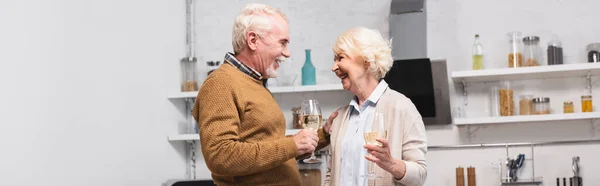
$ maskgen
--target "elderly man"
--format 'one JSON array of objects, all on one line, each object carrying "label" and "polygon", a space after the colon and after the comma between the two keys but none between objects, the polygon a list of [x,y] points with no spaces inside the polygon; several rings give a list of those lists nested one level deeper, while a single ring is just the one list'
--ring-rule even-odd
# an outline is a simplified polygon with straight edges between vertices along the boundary
[{"label": "elderly man", "polygon": [[236,18],[233,28],[233,37],[232,42],[234,53],[225,54],[224,64],[210,74],[204,82],[197,97],[193,111],[193,115],[198,123],[202,152],[207,165],[211,172],[214,182],[218,185],[301,185],[300,177],[295,158],[305,156],[315,150],[318,144],[329,144],[323,130],[316,132],[308,130],[302,130],[294,136],[285,136],[286,125],[284,116],[276,101],[264,84],[265,79],[275,77],[280,63],[291,54],[288,47],[289,37],[287,18],[283,13],[269,6],[260,4],[248,4]]}]

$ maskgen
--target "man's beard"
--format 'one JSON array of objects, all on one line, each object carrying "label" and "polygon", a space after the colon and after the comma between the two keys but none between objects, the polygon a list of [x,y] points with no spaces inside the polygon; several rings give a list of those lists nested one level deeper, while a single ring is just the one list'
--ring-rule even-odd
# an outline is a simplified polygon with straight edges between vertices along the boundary
[{"label": "man's beard", "polygon": [[286,57],[281,56],[276,59],[276,62],[273,62],[266,70],[266,77],[269,78],[276,78],[278,76],[278,72],[276,68],[275,67],[276,63],[280,63],[284,62],[285,58]]}]

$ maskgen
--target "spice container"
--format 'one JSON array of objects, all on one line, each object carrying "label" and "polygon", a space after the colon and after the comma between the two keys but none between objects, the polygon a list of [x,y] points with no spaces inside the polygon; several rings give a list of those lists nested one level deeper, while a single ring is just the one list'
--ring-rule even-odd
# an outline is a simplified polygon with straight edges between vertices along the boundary
[{"label": "spice container", "polygon": [[500,104],[500,115],[503,116],[513,116],[514,114],[514,105],[513,92],[515,92],[511,89],[510,84],[508,81],[504,81],[502,85],[499,90]]},{"label": "spice container", "polygon": [[523,38],[524,48],[524,60],[525,62],[524,66],[539,66],[541,61],[541,57],[540,52],[541,54],[541,49],[539,45],[540,38],[537,36],[529,36]]},{"label": "spice container", "polygon": [[572,113],[574,112],[574,108],[573,103],[572,101],[565,101],[563,107],[563,113]]},{"label": "spice container", "polygon": [[585,96],[581,96],[582,112],[591,112],[593,111],[592,104],[592,96],[590,95],[583,95]]},{"label": "spice container", "polygon": [[523,54],[522,56],[523,50],[522,34],[521,32],[513,31],[515,32],[510,32],[507,34],[509,39],[509,46],[508,63],[508,67],[510,68],[514,68],[521,67],[523,62]]},{"label": "spice container", "polygon": [[587,53],[588,61],[589,63],[600,62],[600,43],[592,43],[587,46]]},{"label": "spice container", "polygon": [[563,52],[562,43],[558,40],[557,36],[553,36],[553,40],[548,43],[547,53],[548,61],[548,65],[556,65],[563,64]]},{"label": "spice container", "polygon": [[198,91],[197,76],[197,59],[194,57],[186,57],[181,60],[182,82],[182,92]]},{"label": "spice container", "polygon": [[533,103],[535,108],[535,114],[539,115],[542,114],[550,114],[550,98],[546,97],[539,97],[533,99]]},{"label": "spice container", "polygon": [[534,112],[533,99],[533,95],[520,95],[519,102],[519,115],[532,115]]}]

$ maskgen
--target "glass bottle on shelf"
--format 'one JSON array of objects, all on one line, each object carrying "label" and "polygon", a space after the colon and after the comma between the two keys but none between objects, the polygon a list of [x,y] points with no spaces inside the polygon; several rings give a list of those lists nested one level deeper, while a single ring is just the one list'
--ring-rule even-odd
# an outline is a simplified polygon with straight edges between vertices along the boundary
[{"label": "glass bottle on shelf", "polygon": [[476,33],[473,46],[472,57],[472,63],[473,61],[472,68],[474,70],[479,70],[483,69],[483,47],[479,40],[479,35],[477,34]]},{"label": "glass bottle on shelf", "polygon": [[186,57],[181,60],[181,64],[182,86],[182,91],[185,92],[198,91],[197,74],[197,59],[194,57]]},{"label": "glass bottle on shelf", "polygon": [[305,62],[303,66],[302,67],[302,85],[316,85],[316,72],[315,68],[312,63],[311,58],[311,49],[305,49]]},{"label": "glass bottle on shelf", "polygon": [[508,33],[509,43],[508,65],[509,68],[515,68],[522,67],[523,65],[523,50],[522,33],[517,31],[513,31]]},{"label": "glass bottle on shelf", "polygon": [[499,86],[492,86],[490,89],[490,116],[495,117],[500,116],[500,105],[499,90]]}]

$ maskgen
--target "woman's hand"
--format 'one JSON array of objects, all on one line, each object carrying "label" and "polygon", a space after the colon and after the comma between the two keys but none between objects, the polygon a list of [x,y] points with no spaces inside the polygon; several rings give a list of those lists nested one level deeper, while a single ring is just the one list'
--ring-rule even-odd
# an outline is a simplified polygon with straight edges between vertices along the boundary
[{"label": "woman's hand", "polygon": [[340,108],[338,109],[330,115],[328,119],[323,127],[323,129],[327,134],[331,134],[331,128],[333,120],[338,116],[339,110],[342,108]]},{"label": "woman's hand", "polygon": [[377,138],[377,141],[382,144],[381,146],[373,145],[368,144],[364,146],[372,156],[365,156],[366,159],[375,163],[380,167],[393,175],[395,179],[401,179],[405,176],[406,166],[403,161],[397,160],[391,156],[388,140],[383,138]]}]

